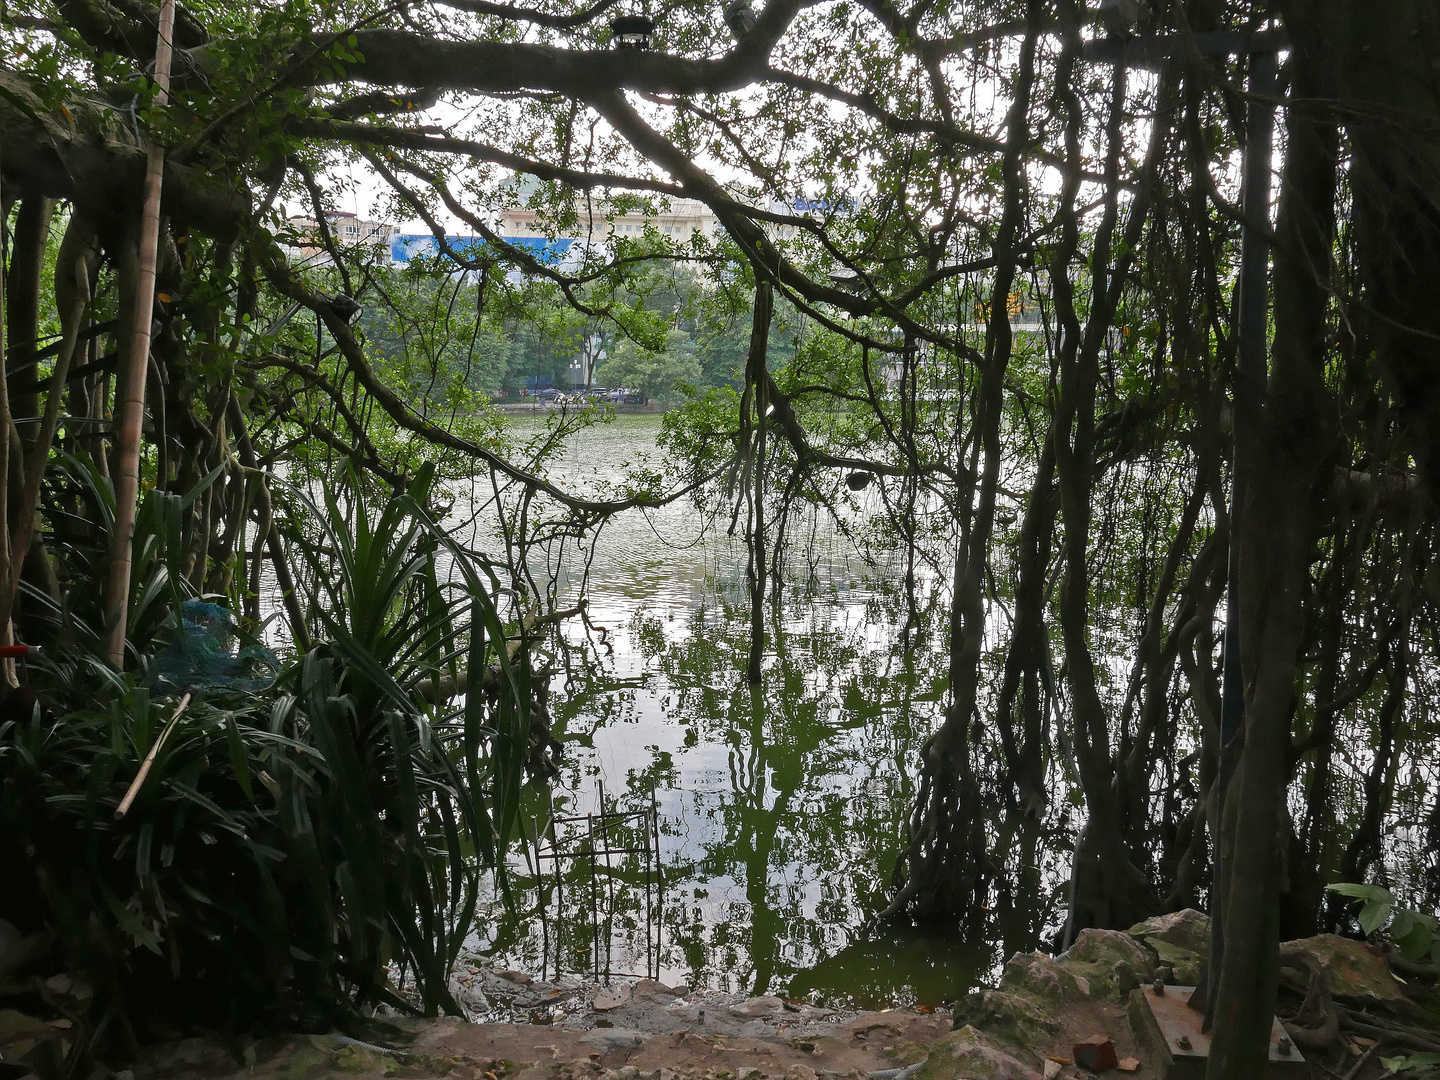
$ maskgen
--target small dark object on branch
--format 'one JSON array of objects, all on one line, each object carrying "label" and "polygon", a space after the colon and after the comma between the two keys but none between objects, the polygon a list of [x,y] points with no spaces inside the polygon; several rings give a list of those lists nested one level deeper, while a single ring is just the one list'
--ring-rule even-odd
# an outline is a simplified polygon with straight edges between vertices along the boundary
[{"label": "small dark object on branch", "polygon": [[1126,36],[1134,31],[1142,18],[1142,10],[1139,0],[1101,0],[1099,7],[1099,15],[1107,33],[1113,36]]},{"label": "small dark object on branch", "polygon": [[850,473],[844,481],[851,491],[862,491],[870,484],[873,479],[872,473],[860,471]]},{"label": "small dark object on branch", "polygon": [[363,307],[357,300],[345,293],[340,293],[329,298],[329,305],[332,313],[349,325],[354,325],[363,311]]},{"label": "small dark object on branch", "polygon": [[741,39],[753,29],[756,21],[756,16],[748,0],[729,0],[724,9],[724,19],[737,41]]},{"label": "small dark object on branch", "polygon": [[617,49],[647,50],[651,47],[656,23],[645,15],[623,15],[611,21],[612,42]]}]

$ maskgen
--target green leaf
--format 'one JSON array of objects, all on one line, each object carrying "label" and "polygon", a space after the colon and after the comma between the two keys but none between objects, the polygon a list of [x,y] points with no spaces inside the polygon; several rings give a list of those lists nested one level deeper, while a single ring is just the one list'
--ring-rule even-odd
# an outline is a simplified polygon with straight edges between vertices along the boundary
[{"label": "green leaf", "polygon": [[1440,1066],[1440,1053],[1428,1052],[1423,1052],[1380,1059],[1390,1073],[1413,1072],[1418,1072]]},{"label": "green leaf", "polygon": [[1367,936],[1374,933],[1380,928],[1386,924],[1394,908],[1393,896],[1385,899],[1368,902],[1362,908],[1359,914],[1359,920],[1362,930]]},{"label": "green leaf", "polygon": [[254,802],[254,794],[249,769],[248,757],[234,715],[229,713],[226,718],[226,728],[227,740],[231,762],[236,778],[248,800]]},{"label": "green leaf", "polygon": [[1327,887],[1328,891],[1365,901],[1358,916],[1363,931],[1367,936],[1374,933],[1387,922],[1395,906],[1395,898],[1389,890],[1377,885],[1360,883],[1334,883]]},{"label": "green leaf", "polygon": [[1388,900],[1393,903],[1394,897],[1389,891],[1380,886],[1369,884],[1340,882],[1327,886],[1327,890],[1344,896],[1371,901]]}]

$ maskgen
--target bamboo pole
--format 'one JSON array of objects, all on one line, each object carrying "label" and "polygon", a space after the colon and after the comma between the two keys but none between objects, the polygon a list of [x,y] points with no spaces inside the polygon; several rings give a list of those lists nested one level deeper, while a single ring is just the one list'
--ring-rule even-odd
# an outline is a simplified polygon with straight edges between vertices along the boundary
[{"label": "bamboo pole", "polygon": [[[11,573],[8,515],[8,481],[11,423],[8,393],[8,380],[6,376],[7,330],[10,313],[6,301],[6,223],[8,216],[5,212],[3,194],[3,179],[0,179],[0,581],[8,581]],[[0,626],[8,627],[8,616]],[[4,168],[0,167],[0,178]]]},{"label": "bamboo pole", "polygon": [[143,761],[135,777],[113,816],[117,820],[123,819],[132,805],[151,769],[160,749],[168,738],[182,714],[191,700],[192,695],[191,691],[186,691],[181,698],[172,716],[155,740]]},{"label": "bamboo pole", "polygon": [[[140,231],[134,319],[130,347],[117,380],[115,414],[116,418],[115,523],[111,540],[111,555],[106,600],[108,636],[105,656],[115,668],[123,668],[135,522],[139,486],[139,469],[145,392],[154,302],[164,150],[158,141],[152,140],[147,152],[145,192]],[[156,86],[155,107],[163,107],[168,100],[175,6],[175,0],[161,0],[154,77]]]}]

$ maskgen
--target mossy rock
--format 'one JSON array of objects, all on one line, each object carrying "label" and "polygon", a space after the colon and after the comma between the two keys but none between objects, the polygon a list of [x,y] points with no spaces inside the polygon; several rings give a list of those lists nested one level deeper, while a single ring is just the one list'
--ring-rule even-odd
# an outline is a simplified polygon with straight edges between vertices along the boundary
[{"label": "mossy rock", "polygon": [[1157,940],[1177,948],[1202,956],[1208,955],[1210,922],[1208,916],[1194,909],[1184,909],[1147,919],[1136,924],[1125,932],[1128,936],[1144,942],[1154,948]]},{"label": "mossy rock", "polygon": [[1324,973],[1329,991],[1334,997],[1370,1004],[1405,1007],[1410,1003],[1400,984],[1392,974],[1380,950],[1362,941],[1357,941],[1332,934],[1322,934],[1314,937],[1283,943],[1281,947],[1281,955],[1304,958]]},{"label": "mossy rock", "polygon": [[1062,1024],[1029,994],[1000,989],[975,991],[955,1005],[953,1026],[956,1030],[969,1026],[984,1032],[989,1036],[1020,1047],[1031,1047],[1044,1042],[1061,1030]]},{"label": "mossy rock", "polygon": [[1169,966],[1172,971],[1171,983],[1179,985],[1196,986],[1200,980],[1204,961],[1202,955],[1173,944],[1160,938],[1147,939],[1147,943],[1156,953],[1161,965]]},{"label": "mossy rock", "polygon": [[363,1047],[355,1045],[345,1045],[331,1051],[331,1067],[338,1072],[350,1074],[381,1073],[390,1055],[382,1055]]},{"label": "mossy rock", "polygon": [[1089,997],[1092,991],[1088,980],[1043,952],[1016,953],[1007,963],[1000,984],[1000,990],[1027,995],[1048,1002],[1067,1004]]},{"label": "mossy rock", "polygon": [[1076,975],[1087,979],[1094,995],[1124,1005],[1131,990],[1154,977],[1156,966],[1155,954],[1124,932],[1090,928],[1081,931],[1072,947],[1060,959],[1061,965]]},{"label": "mossy rock", "polygon": [[934,1045],[914,1080],[1038,1080],[1042,1080],[1041,1075],[1017,1058],[994,1045],[985,1033],[971,1026],[965,1026],[948,1034]]},{"label": "mossy rock", "polygon": [[274,1069],[275,1080],[306,1080],[311,1077],[324,1075],[329,1070],[330,1056],[319,1044],[309,1040],[305,1040],[297,1043]]}]

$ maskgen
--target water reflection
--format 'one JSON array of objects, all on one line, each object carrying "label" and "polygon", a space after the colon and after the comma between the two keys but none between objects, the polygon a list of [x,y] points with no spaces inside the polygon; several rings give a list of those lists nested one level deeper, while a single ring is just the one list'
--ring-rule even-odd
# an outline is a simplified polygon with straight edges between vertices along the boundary
[{"label": "water reflection", "polygon": [[[610,646],[558,676],[552,698],[555,734],[566,750],[552,794],[558,813],[592,812],[601,783],[623,809],[658,801],[666,901],[660,950],[662,978],[731,990],[789,994],[835,1003],[938,1002],[952,999],[996,966],[993,950],[952,936],[866,929],[866,918],[879,906],[913,796],[911,772],[920,744],[937,723],[943,666],[925,637],[898,649],[906,611],[884,569],[869,569],[854,549],[825,529],[803,554],[769,613],[771,647],[761,688],[744,684],[748,607],[743,592],[743,549],[715,531],[705,533],[692,507],[676,506],[608,526],[587,568],[569,560],[560,566],[563,602],[583,588],[594,620],[607,626]],[[658,417],[622,417],[609,426],[577,435],[555,474],[576,485],[602,485],[654,448]],[[1004,902],[1003,948],[1033,948],[1045,905],[1036,853],[1022,845],[1016,860],[1034,870]],[[533,916],[507,921],[493,902],[486,947],[501,964],[539,968],[546,928]],[[615,969],[645,970],[644,922],[616,923]],[[521,906],[534,910],[534,881],[517,862]],[[566,630],[576,647],[586,643],[582,629]]]}]

